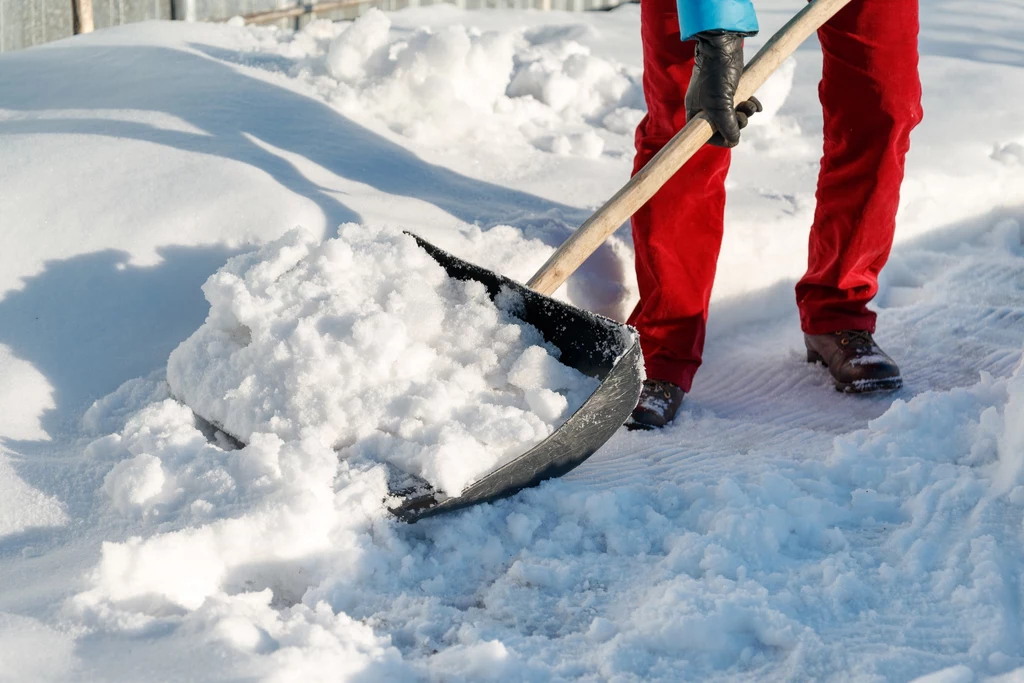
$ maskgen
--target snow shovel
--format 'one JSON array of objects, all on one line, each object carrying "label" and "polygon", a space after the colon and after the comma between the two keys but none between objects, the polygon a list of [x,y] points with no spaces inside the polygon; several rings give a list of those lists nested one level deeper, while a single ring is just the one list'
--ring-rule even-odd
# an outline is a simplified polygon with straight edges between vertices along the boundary
[{"label": "snow shovel", "polygon": [[[637,402],[643,381],[642,358],[636,331],[625,325],[576,308],[549,297],[570,275],[708,141],[715,130],[704,115],[698,115],[685,125],[629,182],[570,236],[525,286],[459,259],[416,237],[419,243],[455,279],[473,279],[485,284],[493,299],[503,287],[517,292],[524,301],[519,318],[537,328],[547,340],[561,350],[561,362],[600,380],[598,388],[566,422],[541,443],[472,484],[460,496],[449,497],[422,484],[395,491],[401,502],[389,509],[398,518],[409,521],[508,496],[547,479],[567,473],[591,456],[626,422]],[[747,65],[736,93],[736,103],[747,100],[798,46],[851,0],[813,0],[766,43]]]}]

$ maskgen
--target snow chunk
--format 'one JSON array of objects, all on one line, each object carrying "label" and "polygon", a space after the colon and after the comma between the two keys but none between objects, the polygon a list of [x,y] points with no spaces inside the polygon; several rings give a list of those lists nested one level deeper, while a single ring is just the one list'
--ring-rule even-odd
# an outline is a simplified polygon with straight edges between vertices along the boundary
[{"label": "snow chunk", "polygon": [[345,110],[364,115],[368,111],[380,118],[394,131],[418,140],[459,136],[474,126],[481,114],[492,114],[504,94],[513,66],[513,34],[484,33],[456,25],[435,30],[423,28],[402,39],[390,38],[390,21],[382,11],[372,9],[345,29],[331,44],[325,59],[327,72],[338,81],[330,98]]},{"label": "snow chunk", "polygon": [[602,120],[602,126],[611,132],[622,135],[632,135],[645,115],[645,112],[639,109],[624,107],[619,107],[607,114]]},{"label": "snow chunk", "polygon": [[509,680],[515,667],[515,656],[500,641],[493,640],[465,645],[459,644],[432,656],[433,665],[452,672],[456,675],[467,680],[494,681]]},{"label": "snow chunk", "polygon": [[287,441],[306,438],[343,450],[343,455],[387,460],[452,494],[544,439],[594,391],[597,381],[559,363],[537,330],[495,305],[480,282],[454,281],[408,234],[348,224],[337,238],[322,243],[298,229],[257,251],[232,260],[203,286],[212,308],[205,324],[170,355],[167,377],[173,392],[200,414],[246,442],[259,432],[272,433]]},{"label": "snow chunk", "polygon": [[575,155],[587,158],[598,158],[604,150],[604,140],[591,129],[582,133],[567,135],[559,135],[553,138],[547,146],[548,150],[558,155],[565,156]]},{"label": "snow chunk", "polygon": [[330,74],[340,81],[352,83],[368,76],[370,60],[387,44],[391,23],[384,13],[375,8],[371,8],[358,21],[353,23],[331,43],[326,59],[326,65]]},{"label": "snow chunk", "polygon": [[147,454],[141,454],[132,459],[121,461],[109,472],[104,481],[103,490],[112,500],[115,507],[126,515],[134,510],[141,510],[162,492],[166,479],[160,460],[154,456]]},{"label": "snow chunk", "polygon": [[135,378],[124,383],[114,392],[95,401],[85,413],[81,419],[82,426],[86,433],[96,435],[114,431],[123,427],[126,419],[131,415],[151,403],[162,401],[168,397],[168,388],[160,370],[145,378]]}]

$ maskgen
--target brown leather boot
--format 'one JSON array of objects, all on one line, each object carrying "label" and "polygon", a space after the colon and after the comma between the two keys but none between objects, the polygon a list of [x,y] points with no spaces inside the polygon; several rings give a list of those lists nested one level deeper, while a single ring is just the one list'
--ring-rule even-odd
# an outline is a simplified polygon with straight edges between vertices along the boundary
[{"label": "brown leather boot", "polygon": [[643,383],[643,387],[638,403],[626,425],[628,429],[642,429],[646,430],[664,427],[674,419],[683,402],[685,392],[675,384],[665,381],[646,379]]},{"label": "brown leather boot", "polygon": [[896,390],[902,386],[901,373],[896,363],[875,343],[870,332],[854,330],[844,330],[828,334],[814,335],[804,334],[808,362],[822,363],[827,366],[838,391],[850,393],[861,393]]}]

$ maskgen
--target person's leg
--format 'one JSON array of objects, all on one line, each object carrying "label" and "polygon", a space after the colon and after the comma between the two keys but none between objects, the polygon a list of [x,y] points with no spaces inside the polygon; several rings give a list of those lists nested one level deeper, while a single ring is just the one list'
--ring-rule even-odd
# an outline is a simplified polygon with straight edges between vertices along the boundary
[{"label": "person's leg", "polygon": [[910,132],[922,118],[917,42],[919,26],[917,0],[854,0],[818,31],[824,59],[819,95],[824,109],[824,150],[817,191],[817,207],[811,232],[808,271],[796,288],[803,332],[814,336],[844,330],[875,331],[875,314],[866,307],[877,291],[877,278],[890,253]]},{"label": "person's leg", "polygon": [[[673,383],[688,392],[701,361],[708,305],[722,238],[725,197],[724,181],[730,163],[730,151],[706,145],[633,216],[632,223],[640,301],[628,322],[638,328],[648,377]],[[649,111],[637,129],[634,173],[647,163],[686,122],[684,95],[692,73],[695,42],[681,42],[675,0],[642,0],[641,5],[641,27],[644,61],[643,86]]]}]

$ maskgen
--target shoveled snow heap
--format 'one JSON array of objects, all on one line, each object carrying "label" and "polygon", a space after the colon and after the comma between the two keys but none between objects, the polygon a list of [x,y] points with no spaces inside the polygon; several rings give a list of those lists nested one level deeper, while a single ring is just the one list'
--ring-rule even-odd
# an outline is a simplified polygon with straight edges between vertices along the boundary
[{"label": "shoveled snow heap", "polygon": [[493,302],[481,282],[453,280],[408,234],[352,224],[342,227],[339,237],[322,242],[300,228],[252,253],[235,257],[202,287],[212,309],[205,323],[170,355],[167,375],[173,393],[204,417],[248,443],[258,433],[273,433],[285,441],[312,440],[344,451],[344,455],[389,461],[455,496],[476,479],[544,439],[588,398],[598,381],[558,362],[558,349],[546,343],[539,331],[513,317],[517,296],[509,291]]},{"label": "shoveled snow heap", "polygon": [[504,27],[500,30],[482,30],[459,23],[441,27],[422,26],[413,30],[393,26],[391,17],[373,7],[354,22],[313,21],[298,32],[285,34],[274,27],[249,27],[247,37],[250,49],[283,56],[288,75],[310,85],[318,94],[352,119],[371,126],[383,124],[390,130],[428,147],[451,146],[454,141],[493,145],[496,136],[506,141],[520,141],[559,155],[599,158],[605,150],[604,133],[631,136],[644,112],[640,70],[596,54],[579,40],[598,32],[582,24],[566,26]]}]

